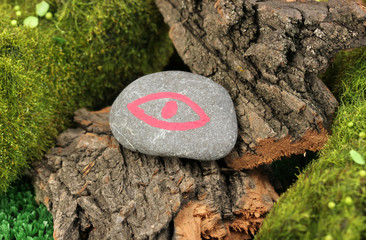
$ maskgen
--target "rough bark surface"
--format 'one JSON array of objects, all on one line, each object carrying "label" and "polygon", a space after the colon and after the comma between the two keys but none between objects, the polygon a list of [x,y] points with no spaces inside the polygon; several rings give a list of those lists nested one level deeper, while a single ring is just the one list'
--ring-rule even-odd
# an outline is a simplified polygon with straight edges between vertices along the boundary
[{"label": "rough bark surface", "polygon": [[205,162],[185,159],[153,157],[127,150],[120,146],[111,133],[108,121],[109,107],[93,113],[83,109],[76,111],[74,119],[79,128],[66,130],[57,138],[57,145],[48,152],[43,160],[35,163],[31,171],[35,187],[37,200],[43,202],[52,214],[54,223],[54,239],[61,240],[94,239],[175,239],[179,240],[212,239],[250,239],[260,226],[266,213],[270,210],[278,196],[266,177],[258,170],[235,171],[219,166],[224,162],[216,161]]},{"label": "rough bark surface", "polygon": [[235,149],[225,160],[229,167],[236,169],[252,168],[264,163],[269,163],[283,156],[303,153],[307,150],[315,151],[320,149],[326,141],[329,128],[338,103],[331,93],[317,76],[322,71],[328,66],[328,62],[338,50],[366,46],[366,16],[363,6],[354,1],[344,0],[330,0],[326,2],[305,1],[221,0],[214,1],[202,0],[154,0],[170,27],[170,36],[179,54],[192,71],[210,78],[225,87],[229,92],[235,103],[239,126],[239,138]]}]

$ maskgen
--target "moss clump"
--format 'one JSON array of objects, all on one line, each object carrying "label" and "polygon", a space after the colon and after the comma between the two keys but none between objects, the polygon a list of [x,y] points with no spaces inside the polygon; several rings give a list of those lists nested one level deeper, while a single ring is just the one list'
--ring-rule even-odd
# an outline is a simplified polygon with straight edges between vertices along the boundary
[{"label": "moss clump", "polygon": [[[152,0],[136,0],[120,1],[115,0],[90,1],[84,0],[48,1],[53,16],[52,20],[40,19],[38,27],[30,29],[21,24],[26,17],[34,14],[37,0],[17,1],[22,14],[17,16],[12,1],[0,0],[0,193],[5,192],[10,183],[19,177],[20,173],[26,168],[31,160],[40,159],[42,155],[51,145],[58,132],[63,129],[77,108],[93,106],[107,102],[115,97],[125,84],[141,75],[161,70],[168,60],[172,52],[172,47],[167,35],[167,30]],[[11,24],[16,18],[18,25]]]},{"label": "moss clump", "polygon": [[2,196],[0,199],[0,240],[28,239],[41,240],[45,240],[52,239],[53,230],[52,219],[52,215],[48,212],[46,207],[43,204],[39,205],[35,202],[31,185],[25,181],[17,181],[9,190],[6,195]]},{"label": "moss clump", "polygon": [[[333,134],[320,154],[319,159],[312,162],[300,175],[298,181],[285,193],[281,197],[264,222],[263,226],[255,237],[258,239],[366,239],[366,178],[365,165],[357,164],[350,155],[352,148],[366,158],[366,140],[361,133],[366,131],[366,101],[365,97],[366,85],[366,48],[350,52],[342,52],[336,60],[338,73],[333,80],[339,83],[337,87],[341,103],[333,127]],[[345,53],[349,62],[344,61]]]}]

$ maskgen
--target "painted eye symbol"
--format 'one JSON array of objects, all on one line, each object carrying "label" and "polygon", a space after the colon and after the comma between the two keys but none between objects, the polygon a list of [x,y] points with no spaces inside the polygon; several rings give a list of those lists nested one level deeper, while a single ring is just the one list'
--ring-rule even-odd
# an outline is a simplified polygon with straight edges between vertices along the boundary
[{"label": "painted eye symbol", "polygon": [[[205,125],[210,119],[199,105],[186,96],[178,93],[170,92],[160,92],[158,93],[150,94],[140,98],[127,105],[128,110],[136,117],[141,120],[153,127],[169,130],[182,131],[199,128]],[[137,107],[142,104],[150,101],[164,98],[179,100],[185,103],[195,111],[199,115],[200,119],[195,121],[185,122],[169,122],[157,119],[153,117],[146,114],[143,109]],[[170,119],[177,113],[178,107],[177,103],[174,101],[168,101],[162,109],[161,114],[162,118],[166,119]]]}]

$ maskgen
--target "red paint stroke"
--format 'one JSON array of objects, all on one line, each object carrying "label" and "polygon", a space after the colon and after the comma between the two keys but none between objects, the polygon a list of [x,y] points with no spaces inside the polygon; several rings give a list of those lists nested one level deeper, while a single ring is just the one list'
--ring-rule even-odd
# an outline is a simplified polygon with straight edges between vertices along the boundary
[{"label": "red paint stroke", "polygon": [[178,108],[177,103],[176,101],[168,101],[162,109],[161,114],[161,116],[165,119],[169,119],[173,117],[177,112]]},{"label": "red paint stroke", "polygon": [[[210,119],[199,105],[186,96],[184,95],[172,92],[160,92],[158,93],[150,94],[138,99],[131,103],[127,104],[127,107],[130,112],[139,119],[143,121],[151,126],[167,130],[184,131],[199,128],[205,125]],[[153,117],[146,114],[143,109],[139,108],[138,106],[144,103],[154,100],[162,99],[163,98],[168,98],[172,99],[179,100],[185,103],[189,106],[199,115],[200,119],[195,121],[185,122],[169,122],[157,119]],[[165,106],[162,110],[162,116],[170,116],[173,112],[174,108],[173,104],[168,102]],[[163,110],[166,106],[168,108]],[[168,113],[163,113],[166,111]],[[175,115],[174,113],[171,117]]]}]

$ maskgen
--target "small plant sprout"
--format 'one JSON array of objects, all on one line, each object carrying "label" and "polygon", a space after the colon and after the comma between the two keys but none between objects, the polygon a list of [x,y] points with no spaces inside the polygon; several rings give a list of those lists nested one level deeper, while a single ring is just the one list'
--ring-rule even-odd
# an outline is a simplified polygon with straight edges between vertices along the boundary
[{"label": "small plant sprout", "polygon": [[18,10],[17,12],[16,10],[16,16],[18,16],[18,17],[22,15],[22,12]]},{"label": "small plant sprout", "polygon": [[350,128],[354,126],[354,123],[351,121],[347,123],[347,126]]},{"label": "small plant sprout", "polygon": [[366,137],[366,133],[363,131],[359,133],[359,138],[363,138],[362,139]]},{"label": "small plant sprout", "polygon": [[13,9],[16,11],[19,11],[20,10],[20,6],[19,5],[15,5]]},{"label": "small plant sprout", "polygon": [[360,170],[358,173],[360,177],[365,177],[366,175],[366,171],[364,170]]},{"label": "small plant sprout", "polygon": [[12,26],[16,26],[18,22],[16,21],[18,20],[12,19],[14,20],[10,20],[12,21],[10,22]]},{"label": "small plant sprout", "polygon": [[324,237],[324,240],[333,240],[333,239],[332,235],[328,234]]},{"label": "small plant sprout", "polygon": [[351,197],[347,196],[344,200],[345,204],[348,205],[352,205],[353,203],[353,201]]},{"label": "small plant sprout", "polygon": [[361,165],[365,165],[365,161],[362,155],[358,152],[352,149],[349,153],[350,153],[350,155],[354,162],[356,162],[356,163]]},{"label": "small plant sprout", "polygon": [[332,209],[336,206],[335,202],[331,201],[328,203],[328,208]]},{"label": "small plant sprout", "polygon": [[46,1],[43,1],[37,4],[36,5],[36,14],[40,17],[41,17],[45,16],[49,9],[49,5],[50,6]]},{"label": "small plant sprout", "polygon": [[53,18],[53,14],[51,12],[47,12],[45,16],[45,18],[49,20]]}]

